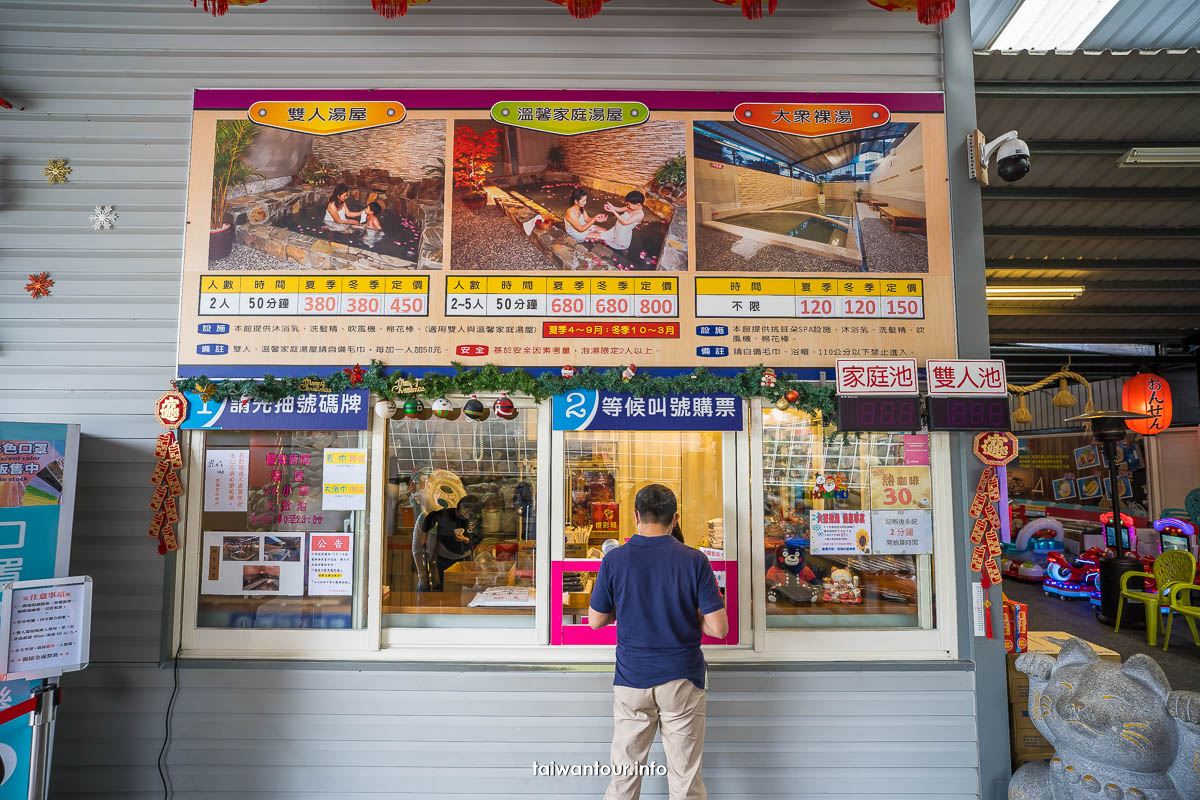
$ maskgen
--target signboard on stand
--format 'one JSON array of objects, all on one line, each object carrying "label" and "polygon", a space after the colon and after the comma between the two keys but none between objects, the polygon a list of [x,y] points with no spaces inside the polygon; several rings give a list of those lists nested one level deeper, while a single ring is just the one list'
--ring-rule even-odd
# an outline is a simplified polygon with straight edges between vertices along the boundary
[{"label": "signboard on stand", "polygon": [[59,676],[64,672],[83,670],[88,664],[90,659],[92,580],[86,576],[15,582],[5,585],[0,603],[0,669],[4,670],[0,680],[19,679],[36,679]]}]

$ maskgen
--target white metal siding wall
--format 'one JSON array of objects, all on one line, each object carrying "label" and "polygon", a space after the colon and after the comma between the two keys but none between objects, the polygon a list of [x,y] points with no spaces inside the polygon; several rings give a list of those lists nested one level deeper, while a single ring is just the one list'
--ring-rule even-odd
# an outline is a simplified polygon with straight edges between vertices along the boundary
[{"label": "white metal siding wall", "polygon": [[[784,0],[775,16],[756,23],[708,0],[615,0],[594,20],[578,21],[544,0],[435,0],[392,22],[376,17],[366,0],[273,0],[214,20],[184,0],[0,0],[0,94],[28,109],[0,115],[0,418],[82,423],[83,438],[72,572],[96,578],[94,666],[71,679],[57,734],[55,796],[137,799],[160,796],[155,761],[172,674],[157,669],[163,566],[144,530],[154,435],[151,403],[173,375],[191,96],[196,87],[523,87],[649,89],[940,91],[941,45],[937,29],[919,26],[911,14],[887,14],[860,1]],[[608,676],[592,673],[346,671],[281,668],[185,669],[170,763],[180,798],[433,797],[597,796],[597,780],[529,778],[527,765],[535,755],[571,762],[604,759],[610,730]],[[713,676],[708,777],[715,797],[974,798],[978,783],[971,673],[932,672],[738,672]],[[34,302],[21,290],[28,274],[48,270],[56,281],[52,297]],[[96,204],[113,204],[120,216],[114,231],[92,232],[87,215]],[[40,174],[47,158],[68,158],[74,171],[66,185],[48,185]],[[660,779],[645,796],[666,794]]]}]

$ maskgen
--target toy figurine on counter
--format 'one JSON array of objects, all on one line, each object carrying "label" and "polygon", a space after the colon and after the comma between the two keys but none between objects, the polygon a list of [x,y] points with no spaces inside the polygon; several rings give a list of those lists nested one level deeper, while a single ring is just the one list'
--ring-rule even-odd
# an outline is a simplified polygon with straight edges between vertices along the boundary
[{"label": "toy figurine on counter", "polygon": [[463,496],[454,508],[443,508],[426,515],[422,526],[427,533],[434,532],[436,543],[436,582],[435,591],[440,591],[442,586],[442,577],[447,569],[456,563],[472,558],[474,542],[473,537],[478,526],[478,515],[481,509],[481,504],[477,498],[469,494]]},{"label": "toy figurine on counter", "polygon": [[825,602],[844,604],[862,604],[862,594],[858,576],[853,574],[849,569],[835,568],[825,582],[824,594],[823,598]]},{"label": "toy figurine on counter", "polygon": [[804,563],[804,548],[807,541],[797,538],[789,538],[783,543],[777,546],[775,552],[775,562],[766,573],[768,601],[774,603],[785,600],[794,604],[805,603],[816,603],[822,594],[812,583],[818,576]]}]

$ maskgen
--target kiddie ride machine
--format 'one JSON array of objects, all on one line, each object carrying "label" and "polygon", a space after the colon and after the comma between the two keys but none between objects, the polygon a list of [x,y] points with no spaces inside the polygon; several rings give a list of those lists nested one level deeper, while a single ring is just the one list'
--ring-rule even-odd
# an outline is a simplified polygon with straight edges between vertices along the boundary
[{"label": "kiddie ride machine", "polygon": [[[1196,526],[1190,522],[1175,518],[1166,517],[1156,520],[1151,524],[1158,535],[1158,541],[1144,549],[1151,549],[1149,554],[1139,554],[1143,564],[1142,571],[1152,573],[1154,559],[1163,552],[1174,549],[1187,550],[1195,556],[1199,551]],[[1143,591],[1150,592],[1156,591],[1157,587],[1154,579],[1146,578],[1144,582]],[[1088,596],[1092,605],[1098,607],[1100,602],[1099,592],[1095,591]],[[1132,525],[1127,525],[1127,532],[1135,549],[1137,540]],[[1114,544],[1112,529],[1106,526],[1106,542],[1111,548]],[[1110,513],[1101,516],[1102,523],[1107,526],[1111,519]],[[1200,582],[1200,568],[1199,566],[1192,582]],[[1163,603],[1161,609],[1165,614],[1168,609],[1167,604]],[[1122,513],[1122,521],[1126,522],[1126,517]]]},{"label": "kiddie ride machine", "polygon": [[1003,574],[1008,577],[1031,582],[1042,582],[1046,574],[1045,568],[1052,554],[1061,555],[1064,549],[1063,539],[1064,531],[1062,524],[1052,517],[1043,517],[1031,521],[1020,529],[1015,542],[1002,543],[1002,554],[1001,565]]},{"label": "kiddie ride machine", "polygon": [[[1061,553],[1052,553],[1048,558],[1043,589],[1046,594],[1064,599],[1074,599],[1099,597],[1098,581],[1100,560],[1115,554],[1115,533],[1111,527],[1112,519],[1111,511],[1100,515],[1101,526],[1106,532],[1106,547],[1091,547],[1072,560]],[[1121,520],[1124,531],[1124,541],[1127,550],[1133,551],[1136,546],[1136,534],[1132,518],[1122,512]]]}]

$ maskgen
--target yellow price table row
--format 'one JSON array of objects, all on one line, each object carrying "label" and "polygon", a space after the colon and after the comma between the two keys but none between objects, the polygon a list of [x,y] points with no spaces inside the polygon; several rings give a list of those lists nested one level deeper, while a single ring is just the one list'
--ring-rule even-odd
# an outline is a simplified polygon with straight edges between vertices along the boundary
[{"label": "yellow price table row", "polygon": [[623,277],[557,277],[493,276],[474,278],[451,276],[446,278],[445,316],[542,317],[659,318],[679,316],[678,277],[627,278]]},{"label": "yellow price table row", "polygon": [[696,278],[696,317],[831,319],[924,319],[923,283],[922,279],[812,279],[790,278],[710,278]]},{"label": "yellow price table row", "polygon": [[203,275],[201,279],[199,316],[428,316],[429,280],[428,276],[404,277],[244,276]]}]

